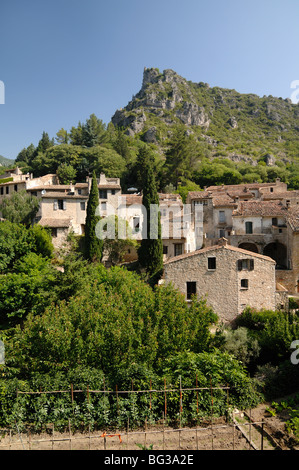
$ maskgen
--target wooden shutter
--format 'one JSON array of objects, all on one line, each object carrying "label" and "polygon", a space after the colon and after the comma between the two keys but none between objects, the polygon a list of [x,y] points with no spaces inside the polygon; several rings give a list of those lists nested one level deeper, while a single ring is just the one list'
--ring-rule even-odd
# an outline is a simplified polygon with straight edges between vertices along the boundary
[{"label": "wooden shutter", "polygon": [[58,210],[58,201],[56,200],[54,200],[54,207],[53,205],[54,210]]}]

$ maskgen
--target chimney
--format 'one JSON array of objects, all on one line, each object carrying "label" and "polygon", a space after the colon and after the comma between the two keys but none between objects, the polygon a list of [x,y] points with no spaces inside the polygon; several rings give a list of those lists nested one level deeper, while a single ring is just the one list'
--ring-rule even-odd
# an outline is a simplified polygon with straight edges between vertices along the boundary
[{"label": "chimney", "polygon": [[221,246],[227,246],[228,242],[229,241],[225,238],[223,237],[218,240],[218,245]]}]

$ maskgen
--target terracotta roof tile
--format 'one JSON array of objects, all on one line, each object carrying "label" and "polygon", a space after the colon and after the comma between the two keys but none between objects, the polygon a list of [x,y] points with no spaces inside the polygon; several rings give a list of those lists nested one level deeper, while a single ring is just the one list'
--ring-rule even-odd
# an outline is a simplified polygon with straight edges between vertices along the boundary
[{"label": "terracotta roof tile", "polygon": [[213,196],[213,205],[214,207],[221,206],[236,206],[238,205],[229,195],[225,194],[217,196]]},{"label": "terracotta roof tile", "polygon": [[70,218],[66,219],[59,219],[47,218],[43,218],[37,223],[40,225],[45,226],[43,227],[58,228],[65,228],[70,227],[71,223],[71,219]]},{"label": "terracotta roof tile", "polygon": [[273,259],[267,256],[262,255],[236,247],[229,245],[213,245],[215,246],[208,247],[189,253],[177,256],[168,260],[164,263],[165,265],[183,260],[191,257],[200,255],[211,251],[222,250],[227,250],[232,251],[249,256],[251,256],[262,259],[273,263],[274,264],[276,263]]},{"label": "terracotta roof tile", "polygon": [[279,201],[265,201],[255,200],[253,201],[243,201],[239,202],[238,207],[233,213],[233,216],[240,216],[245,217],[252,216],[273,217],[282,216],[286,216],[287,208]]},{"label": "terracotta roof tile", "polygon": [[299,230],[299,207],[297,206],[292,206],[288,208],[287,216],[287,220],[291,228],[294,232],[298,232]]}]

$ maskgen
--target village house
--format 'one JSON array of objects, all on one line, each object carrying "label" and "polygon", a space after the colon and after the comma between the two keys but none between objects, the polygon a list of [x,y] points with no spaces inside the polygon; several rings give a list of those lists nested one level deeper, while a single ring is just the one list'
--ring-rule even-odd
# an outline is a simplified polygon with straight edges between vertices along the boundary
[{"label": "village house", "polygon": [[[277,179],[274,183],[249,183],[237,185],[210,186],[202,191],[189,192],[185,205],[178,194],[159,194],[159,204],[161,219],[164,261],[217,245],[219,239],[226,237],[229,245],[271,258],[275,261],[276,277],[282,290],[287,289],[289,295],[299,294],[299,191],[289,191],[286,184]],[[70,232],[84,236],[87,203],[91,185],[91,176],[84,183],[61,185],[56,174],[50,174],[35,178],[29,173],[25,174],[17,167],[0,175],[0,201],[23,189],[40,199],[40,206],[34,222],[51,229],[53,243],[56,248],[61,247]],[[97,180],[99,192],[99,212],[102,217],[108,216],[112,213],[125,219],[131,229],[131,235],[139,244],[144,236],[144,221],[145,215],[142,203],[142,194],[123,194],[119,178],[108,178],[102,173]],[[137,247],[128,246],[125,262],[138,260]]]},{"label": "village house", "polygon": [[208,303],[218,315],[220,320],[225,323],[230,323],[234,321],[237,315],[242,313],[247,306],[258,309],[267,309],[284,308],[287,298],[285,288],[276,285],[275,266],[275,261],[269,257],[228,245],[227,239],[221,239],[217,245],[204,248],[188,254],[183,255],[167,260],[164,264],[164,275],[163,282],[167,284],[171,283],[184,294],[187,302],[191,302],[194,294],[197,298],[206,297]]}]

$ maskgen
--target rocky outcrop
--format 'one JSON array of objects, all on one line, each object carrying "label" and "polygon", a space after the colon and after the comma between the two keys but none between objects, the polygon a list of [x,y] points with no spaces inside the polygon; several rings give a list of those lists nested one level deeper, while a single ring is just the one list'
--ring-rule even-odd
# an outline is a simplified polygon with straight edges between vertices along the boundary
[{"label": "rocky outcrop", "polygon": [[[198,105],[188,85],[187,81],[172,70],[168,69],[161,73],[156,68],[145,68],[144,70],[141,90],[133,98],[124,109],[117,110],[112,119],[112,123],[117,126],[126,128],[127,134],[132,135],[142,132],[146,121],[148,113],[154,114],[167,124],[171,124],[175,122],[180,122],[188,126],[200,126],[206,129],[209,127],[210,119],[204,108]],[[145,135],[146,141],[154,141],[153,132],[149,130]]]},{"label": "rocky outcrop", "polygon": [[[124,128],[126,133],[131,136],[136,136],[146,142],[156,145],[158,151],[164,152],[167,147],[172,125],[180,123],[185,126],[187,135],[192,134],[198,142],[201,149],[201,154],[212,158],[222,156],[233,159],[242,158],[243,149],[245,158],[254,154],[252,161],[260,159],[265,150],[274,155],[276,160],[284,162],[297,157],[299,121],[299,104],[294,104],[288,99],[277,98],[270,95],[261,97],[252,93],[242,94],[232,89],[221,88],[217,86],[212,87],[208,84],[203,82],[196,83],[186,80],[171,69],[167,69],[161,72],[156,68],[144,68],[141,89],[123,109],[117,110],[112,118],[112,122],[115,126]],[[265,164],[271,166],[277,164],[270,158]]]}]

